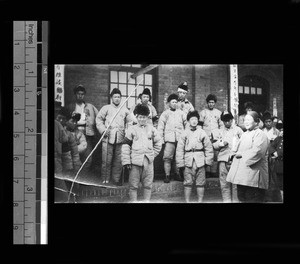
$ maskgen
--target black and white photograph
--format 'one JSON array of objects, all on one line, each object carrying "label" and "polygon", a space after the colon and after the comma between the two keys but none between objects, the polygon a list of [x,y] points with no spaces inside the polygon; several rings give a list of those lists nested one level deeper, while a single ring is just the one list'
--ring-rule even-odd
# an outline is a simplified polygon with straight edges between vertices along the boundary
[{"label": "black and white photograph", "polygon": [[237,203],[283,203],[283,77],[283,65],[241,64],[232,65],[216,64],[145,65],[141,64],[99,64],[95,65],[57,64],[54,71],[55,125],[54,157],[55,161],[55,203]]},{"label": "black and white photograph", "polygon": [[13,262],[72,264],[140,262],[165,263],[176,261],[184,263],[213,262],[282,262],[299,258],[299,217],[297,213],[299,186],[299,144],[300,0],[258,1],[130,1],[36,1],[0,0],[0,93],[1,153],[0,202],[4,221],[2,239],[3,258]]}]

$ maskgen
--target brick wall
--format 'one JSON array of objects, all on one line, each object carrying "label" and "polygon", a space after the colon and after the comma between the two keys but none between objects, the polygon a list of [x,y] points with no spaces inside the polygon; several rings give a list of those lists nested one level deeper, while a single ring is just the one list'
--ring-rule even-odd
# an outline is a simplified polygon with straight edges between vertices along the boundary
[{"label": "brick wall", "polygon": [[228,65],[197,65],[195,72],[196,77],[195,78],[196,82],[195,97],[195,106],[196,110],[200,111],[207,107],[206,99],[207,95],[211,93],[217,95],[217,102],[215,107],[221,111],[226,110],[228,103]]},{"label": "brick wall", "polygon": [[85,98],[86,102],[93,104],[98,110],[109,102],[109,73],[108,66],[94,65],[65,65],[65,101],[66,105],[71,102],[74,102],[73,88],[79,84],[81,84],[85,87],[87,92]]},{"label": "brick wall", "polygon": [[283,66],[281,65],[239,65],[239,71],[238,73],[240,78],[247,75],[256,75],[261,77],[265,79],[269,84],[270,89],[269,90],[269,109],[268,109],[272,114],[273,110],[273,98],[275,97],[277,101],[277,108],[278,116],[279,118],[283,118]]},{"label": "brick wall", "polygon": [[[215,107],[221,111],[226,110],[228,105],[229,65],[160,65],[157,70],[156,90],[155,103],[154,105],[160,115],[164,109],[164,98],[172,93],[176,93],[178,85],[187,80],[190,91],[187,95],[187,97],[198,111],[202,110],[207,106],[206,101],[206,96],[211,93],[216,94],[218,101]],[[88,65],[82,66],[66,65],[65,70],[65,99],[67,104],[74,100],[73,89],[76,85],[81,84],[86,87],[87,93],[85,98],[87,102],[92,103],[98,110],[109,102],[109,70],[107,65]],[[277,98],[278,117],[283,118],[283,71],[282,66],[254,66],[239,65],[239,79],[243,76],[251,74],[260,76],[266,79],[270,85],[270,94],[269,98],[270,108],[272,112],[273,101],[273,97]],[[163,175],[163,160],[162,162],[163,149],[160,154],[155,160],[155,175]],[[100,148],[96,154],[97,165],[100,166],[101,158]]]}]

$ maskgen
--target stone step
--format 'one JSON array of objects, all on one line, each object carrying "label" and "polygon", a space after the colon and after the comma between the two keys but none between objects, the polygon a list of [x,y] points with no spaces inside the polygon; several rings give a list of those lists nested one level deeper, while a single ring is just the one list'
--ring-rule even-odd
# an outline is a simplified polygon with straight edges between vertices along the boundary
[{"label": "stone step", "polygon": [[[93,185],[82,184],[83,182],[79,184],[74,184],[73,193],[76,193],[76,198],[77,202],[88,203],[102,203],[128,202],[129,185],[127,181],[121,186],[110,186],[115,188],[99,186],[99,180],[94,178],[88,180],[88,183]],[[153,182],[151,201],[156,202],[162,203],[167,202],[184,202],[183,186],[183,182],[173,181],[169,183],[164,183],[163,180],[157,180]],[[205,191],[204,202],[221,202],[221,194],[220,189],[219,180],[215,178],[208,179],[205,187]],[[55,201],[59,202],[58,196],[66,197],[57,190],[56,191]],[[138,197],[141,198],[142,196],[142,188],[141,183],[138,190]],[[192,200],[196,198],[196,190],[194,186],[192,193]],[[70,190],[71,182],[66,182],[66,188]],[[64,198],[60,198],[63,200]]]}]

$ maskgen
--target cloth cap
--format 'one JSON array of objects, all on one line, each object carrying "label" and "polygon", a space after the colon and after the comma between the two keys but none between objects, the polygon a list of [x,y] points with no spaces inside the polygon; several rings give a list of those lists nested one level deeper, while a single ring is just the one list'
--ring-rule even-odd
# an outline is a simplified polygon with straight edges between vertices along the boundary
[{"label": "cloth cap", "polygon": [[115,94],[120,94],[120,96],[122,96],[121,91],[117,88],[115,88],[111,91],[110,96],[111,97]]},{"label": "cloth cap", "polygon": [[217,101],[217,97],[213,94],[209,94],[206,99],[207,104],[210,100],[216,101],[215,102],[216,104]]},{"label": "cloth cap", "polygon": [[170,101],[175,99],[176,100],[178,101],[178,95],[176,94],[172,94],[168,96],[170,97],[167,98],[167,102],[171,102]]},{"label": "cloth cap", "polygon": [[178,87],[178,88],[183,90],[187,92],[188,90],[188,86],[187,82],[185,82],[181,83]]},{"label": "cloth cap", "polygon": [[135,116],[136,115],[140,115],[149,116],[150,112],[149,108],[147,108],[149,107],[141,104],[138,104],[135,108],[133,112]]},{"label": "cloth cap", "polygon": [[73,90],[74,94],[75,94],[79,91],[83,91],[86,95],[86,91],[84,86],[80,84],[81,85],[76,86]]},{"label": "cloth cap", "polygon": [[272,120],[272,116],[270,112],[266,111],[266,113],[265,111],[262,117],[262,121],[265,122],[267,120]]},{"label": "cloth cap", "polygon": [[149,89],[147,88],[145,88],[142,93],[143,94],[151,96],[151,93]]},{"label": "cloth cap", "polygon": [[189,112],[187,115],[187,120],[188,120],[192,117],[197,117],[199,121],[200,117],[199,114],[197,110],[196,110]]},{"label": "cloth cap", "polygon": [[228,121],[234,118],[233,117],[233,116],[231,112],[226,110],[227,111],[223,111],[221,115],[221,121]]}]

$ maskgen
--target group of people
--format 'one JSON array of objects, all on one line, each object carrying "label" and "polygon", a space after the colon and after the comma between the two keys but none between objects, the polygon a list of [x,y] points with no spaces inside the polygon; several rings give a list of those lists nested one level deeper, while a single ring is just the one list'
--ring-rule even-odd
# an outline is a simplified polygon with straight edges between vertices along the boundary
[{"label": "group of people", "polygon": [[91,104],[87,103],[83,100],[86,93],[85,89],[81,84],[74,88],[76,102],[63,108],[57,104],[55,119],[55,173],[76,173],[84,161],[83,173],[90,169],[93,155],[90,154],[95,145],[95,137],[98,132],[103,137],[102,153],[101,180],[103,184],[110,183],[121,186],[121,177],[123,170],[127,169],[129,173],[129,197],[131,202],[136,202],[139,183],[142,182],[144,202],[149,202],[151,198],[151,192],[154,179],[154,160],[163,148],[164,181],[167,185],[172,179],[183,182],[185,202],[190,202],[192,187],[196,186],[198,203],[203,201],[207,175],[212,169],[215,164],[218,169],[222,197],[224,202],[257,202],[274,201],[274,196],[271,192],[280,191],[280,201],[282,201],[283,188],[282,184],[283,138],[283,124],[281,120],[274,124],[277,119],[266,112],[262,118],[254,110],[251,102],[245,103],[246,113],[239,117],[238,124],[235,124],[233,115],[228,111],[221,111],[215,108],[217,97],[211,93],[206,97],[207,107],[199,113],[186,97],[189,90],[187,82],[182,82],[177,89],[177,93],[169,94],[164,110],[159,117],[151,101],[151,91],[146,87],[139,97],[139,101],[130,110],[125,107],[120,108],[122,95],[120,90],[115,88],[110,92],[111,103],[102,107],[99,111]]}]

